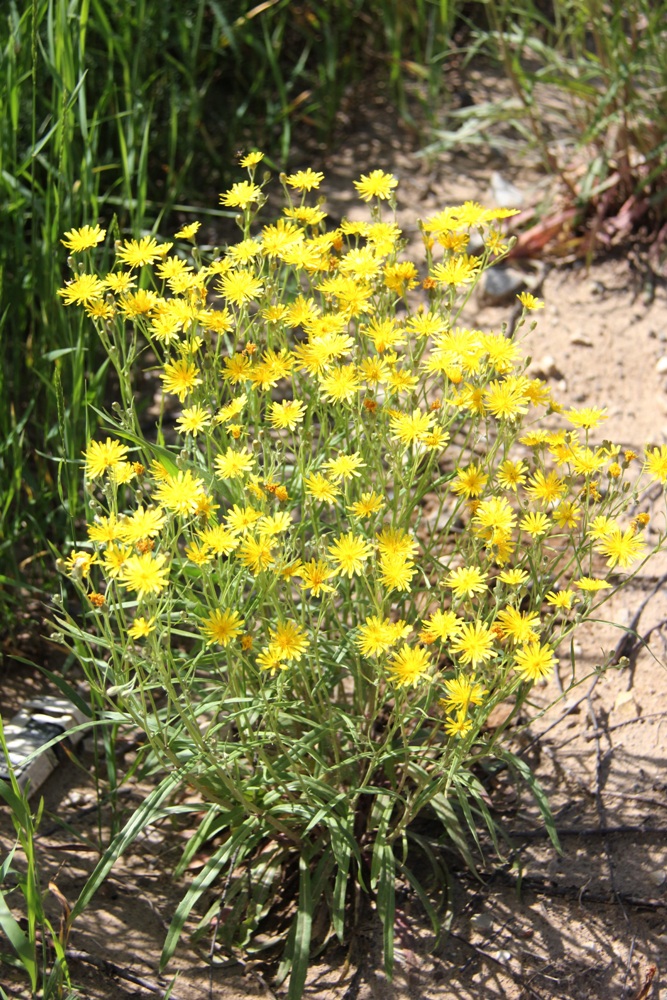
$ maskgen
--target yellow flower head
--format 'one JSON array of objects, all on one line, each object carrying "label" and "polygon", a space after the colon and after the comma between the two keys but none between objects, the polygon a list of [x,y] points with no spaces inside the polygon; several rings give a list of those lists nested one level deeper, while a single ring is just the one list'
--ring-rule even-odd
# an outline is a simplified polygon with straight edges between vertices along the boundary
[{"label": "yellow flower head", "polygon": [[128,447],[107,437],[105,442],[91,441],[88,446],[85,453],[85,471],[87,476],[92,479],[101,477],[107,472],[113,469],[123,462],[128,451]]},{"label": "yellow flower head", "polygon": [[87,249],[91,249],[103,241],[106,235],[106,230],[100,228],[98,224],[93,227],[89,225],[85,225],[78,229],[72,229],[64,234],[65,238],[61,239],[62,244],[73,253],[81,252]]},{"label": "yellow flower head", "polygon": [[380,169],[376,169],[367,175],[361,175],[359,180],[353,182],[360,198],[365,202],[369,202],[375,197],[381,200],[388,200],[398,184],[398,180],[391,174],[386,173]]}]

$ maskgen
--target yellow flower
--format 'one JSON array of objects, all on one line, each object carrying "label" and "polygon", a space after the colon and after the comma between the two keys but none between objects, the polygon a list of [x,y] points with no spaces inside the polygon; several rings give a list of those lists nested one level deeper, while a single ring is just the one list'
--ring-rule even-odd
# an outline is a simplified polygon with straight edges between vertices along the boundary
[{"label": "yellow flower", "polygon": [[124,294],[136,287],[136,277],[129,271],[119,271],[121,272],[108,273],[102,281],[110,290],[116,294]]},{"label": "yellow flower", "polygon": [[302,192],[314,190],[318,189],[321,183],[324,178],[324,174],[318,171],[313,171],[310,167],[304,170],[299,170],[285,178],[287,183],[294,189]]},{"label": "yellow flower", "polygon": [[305,481],[306,493],[317,500],[331,504],[333,504],[337,495],[340,494],[340,488],[320,473],[316,473],[308,476]]},{"label": "yellow flower", "polygon": [[202,621],[201,628],[202,633],[209,637],[205,645],[210,645],[215,643],[226,646],[239,635],[245,623],[236,610],[225,610],[215,609],[207,618]]},{"label": "yellow flower", "polygon": [[631,526],[623,532],[619,527],[614,527],[605,537],[597,542],[596,548],[603,556],[607,556],[607,567],[612,568],[618,565],[623,568],[627,567],[643,554],[645,547],[643,539],[637,535]]},{"label": "yellow flower", "polygon": [[563,589],[554,592],[553,590],[546,595],[546,602],[557,609],[568,610],[572,607],[572,603],[575,596],[574,591],[567,589]]},{"label": "yellow flower", "polygon": [[128,544],[135,544],[143,539],[155,537],[159,534],[165,523],[166,519],[164,513],[156,508],[139,506],[132,516],[123,520],[119,527],[119,537]]},{"label": "yellow flower", "polygon": [[96,515],[94,521],[87,529],[87,533],[90,540],[102,544],[107,544],[120,538],[122,533],[122,522],[119,521],[113,513],[108,516],[104,516]]},{"label": "yellow flower", "polygon": [[211,417],[209,412],[199,405],[195,405],[183,409],[181,416],[176,421],[176,425],[180,433],[188,433],[195,437],[210,424]]},{"label": "yellow flower", "polygon": [[589,536],[595,540],[599,540],[604,538],[608,535],[617,527],[617,523],[615,519],[606,515],[598,515],[589,522],[588,531]]},{"label": "yellow flower", "polygon": [[581,515],[581,509],[576,503],[569,501],[561,501],[557,508],[553,511],[553,518],[555,522],[559,527],[572,529],[576,528]]},{"label": "yellow flower", "polygon": [[81,274],[58,290],[57,294],[63,298],[66,305],[76,304],[81,305],[91,305],[103,297],[105,290],[105,284],[97,276],[88,274]]},{"label": "yellow flower", "polygon": [[216,555],[227,555],[233,551],[238,545],[240,540],[238,536],[224,526],[219,524],[215,524],[208,528],[198,532],[204,546]]},{"label": "yellow flower", "polygon": [[85,470],[86,476],[92,479],[101,477],[108,471],[113,469],[124,461],[129,447],[107,437],[105,442],[91,441],[88,445],[85,453]]},{"label": "yellow flower", "polygon": [[378,494],[372,491],[362,493],[361,498],[349,505],[347,509],[357,518],[363,518],[371,516],[381,510],[384,504],[383,498]]},{"label": "yellow flower", "polygon": [[260,188],[256,185],[247,181],[242,181],[236,183],[227,191],[220,195],[220,200],[222,205],[243,210],[247,209],[252,204],[258,204],[262,199],[262,193]]},{"label": "yellow flower", "polygon": [[165,392],[175,394],[182,404],[186,397],[196,386],[201,384],[202,380],[199,376],[199,370],[194,363],[185,359],[169,362],[164,367],[164,373],[160,377]]},{"label": "yellow flower", "polygon": [[92,565],[98,562],[98,558],[95,553],[83,551],[73,551],[65,561],[65,565],[70,575],[77,579],[87,579],[90,574]]},{"label": "yellow flower", "polygon": [[113,580],[119,577],[127,560],[132,553],[132,549],[128,546],[121,546],[111,542],[104,553],[103,563],[105,574]]},{"label": "yellow flower", "polygon": [[270,646],[264,648],[261,653],[257,656],[257,663],[260,669],[273,672],[278,669],[284,670],[288,668],[288,664],[281,655],[280,650]]},{"label": "yellow flower", "polygon": [[479,272],[480,258],[464,254],[451,257],[443,264],[439,264],[434,267],[431,275],[434,280],[440,283],[452,286],[470,283],[476,278]]},{"label": "yellow flower", "polygon": [[606,581],[600,579],[587,577],[582,577],[577,581],[573,581],[574,585],[587,592],[595,592],[604,589],[609,589],[612,585]]},{"label": "yellow flower", "polygon": [[508,606],[497,614],[495,626],[496,630],[503,638],[511,640],[516,645],[523,645],[538,638],[540,621],[538,613],[532,612],[521,612],[512,606]]},{"label": "yellow flower", "polygon": [[89,225],[85,225],[78,229],[72,229],[64,234],[65,238],[61,239],[61,243],[74,254],[94,247],[98,244],[103,241],[106,235],[106,230],[100,228],[98,224],[93,227]]},{"label": "yellow flower", "polygon": [[498,468],[496,476],[499,485],[504,489],[516,492],[519,485],[523,485],[526,480],[526,467],[523,461],[519,460],[515,462],[511,460],[504,460]]},{"label": "yellow flower", "polygon": [[366,463],[362,459],[359,453],[350,454],[341,453],[335,459],[331,459],[324,463],[324,467],[328,469],[330,476],[335,479],[341,479],[346,480],[354,477],[358,477],[362,474],[358,470],[366,467]]},{"label": "yellow flower", "polygon": [[529,485],[525,487],[526,492],[534,501],[538,501],[546,505],[555,501],[560,500],[565,493],[567,488],[564,482],[552,470],[546,477],[540,469],[535,474],[529,481]]},{"label": "yellow flower", "polygon": [[460,630],[450,646],[451,651],[458,655],[463,664],[471,664],[473,668],[491,658],[494,654],[493,643],[494,639],[493,634],[487,626],[482,622],[475,621],[474,623],[466,623],[462,625]]},{"label": "yellow flower", "polygon": [[399,413],[391,417],[391,434],[406,446],[422,440],[430,431],[432,420],[432,413],[423,413],[417,408],[410,414]]},{"label": "yellow flower", "polygon": [[248,450],[235,451],[233,448],[229,447],[224,455],[217,455],[213,463],[215,467],[217,477],[224,479],[230,479],[241,478],[250,471],[255,461],[254,457]]},{"label": "yellow flower", "polygon": [[473,722],[467,715],[465,709],[460,709],[455,717],[450,717],[445,721],[444,728],[447,735],[461,738],[467,734],[473,727]]},{"label": "yellow flower", "polygon": [[294,430],[298,423],[302,422],[306,408],[303,402],[296,400],[282,400],[281,402],[272,402],[269,414],[269,421],[273,427],[280,429],[287,429]]},{"label": "yellow flower", "polygon": [[426,676],[431,666],[431,660],[428,651],[422,647],[412,647],[406,644],[391,657],[388,667],[391,678],[399,688],[409,685],[415,685]]},{"label": "yellow flower", "polygon": [[194,241],[195,236],[201,226],[201,222],[196,221],[184,226],[175,233],[175,237],[181,239]]},{"label": "yellow flower", "polygon": [[154,237],[146,236],[138,240],[127,240],[116,249],[116,259],[131,268],[140,267],[150,264],[162,257],[165,249],[159,247]]},{"label": "yellow flower", "polygon": [[488,476],[482,472],[481,467],[473,463],[464,469],[457,468],[456,478],[451,487],[454,492],[467,498],[478,497],[482,492],[488,480]]},{"label": "yellow flower", "polygon": [[527,412],[527,402],[525,393],[528,380],[523,376],[517,378],[509,377],[504,380],[495,380],[491,382],[484,394],[485,406],[497,419],[513,420],[518,416]]},{"label": "yellow flower", "polygon": [[529,578],[527,572],[518,568],[509,568],[511,569],[501,571],[498,576],[498,579],[502,582],[510,586],[519,586],[526,582]]},{"label": "yellow flower", "polygon": [[512,531],[516,522],[516,516],[508,501],[503,497],[491,497],[480,502],[476,509],[473,519],[474,528],[481,536],[494,542],[498,539],[502,539],[508,536]]},{"label": "yellow flower", "polygon": [[520,521],[520,528],[532,536],[538,536],[544,534],[549,531],[551,523],[548,516],[544,513],[529,512]]},{"label": "yellow flower", "polygon": [[388,200],[398,184],[398,180],[393,175],[385,173],[378,168],[367,175],[362,174],[359,180],[353,183],[361,199],[366,202],[370,202],[375,197],[381,200]]},{"label": "yellow flower", "polygon": [[136,639],[147,637],[152,632],[155,630],[155,618],[150,618],[148,619],[143,616],[138,616],[133,623],[128,629],[128,634],[131,638]]},{"label": "yellow flower", "polygon": [[264,153],[259,151],[251,151],[240,159],[239,163],[242,168],[253,169],[264,159]]},{"label": "yellow flower", "polygon": [[201,500],[205,495],[204,484],[202,480],[193,476],[190,470],[180,471],[174,476],[170,476],[158,486],[155,492],[155,497],[160,506],[176,513],[184,515],[196,513]]},{"label": "yellow flower", "polygon": [[607,418],[608,414],[605,408],[590,407],[578,409],[574,408],[563,412],[565,417],[571,424],[577,427],[588,429],[596,427],[599,423]]},{"label": "yellow flower", "polygon": [[399,556],[410,560],[417,550],[418,544],[410,533],[400,528],[393,528],[389,526],[385,526],[376,536],[379,551],[382,557]]},{"label": "yellow flower", "polygon": [[308,646],[308,638],[304,629],[295,623],[288,621],[278,624],[276,628],[269,630],[271,639],[269,648],[279,654],[281,660],[294,661],[299,661]]},{"label": "yellow flower", "polygon": [[243,533],[257,521],[262,517],[261,512],[248,505],[244,508],[234,505],[227,513],[226,519],[229,530],[235,533]]},{"label": "yellow flower", "polygon": [[556,657],[550,646],[541,644],[537,641],[533,641],[517,652],[515,658],[514,667],[524,680],[533,682],[547,676],[551,673],[556,663]]},{"label": "yellow flower", "polygon": [[646,455],[644,469],[651,477],[663,483],[667,483],[667,445],[663,445],[650,449],[646,449]]},{"label": "yellow flower", "polygon": [[539,299],[529,292],[525,291],[518,294],[517,297],[524,308],[530,311],[538,310],[544,308],[544,302]]},{"label": "yellow flower", "polygon": [[478,593],[484,592],[487,588],[486,580],[488,575],[476,567],[460,567],[450,573],[445,580],[445,584],[451,588],[457,598],[471,597]]},{"label": "yellow flower", "polygon": [[291,513],[288,511],[284,511],[271,515],[265,515],[261,517],[257,523],[258,532],[262,535],[273,535],[286,531],[291,527],[292,523]]},{"label": "yellow flower", "polygon": [[400,554],[384,555],[380,561],[380,583],[389,590],[409,591],[410,582],[416,571],[415,564]]},{"label": "yellow flower", "polygon": [[302,577],[302,589],[309,589],[314,597],[318,597],[323,592],[334,592],[336,588],[325,582],[335,576],[335,572],[323,560],[313,560],[308,563],[302,565],[299,569],[298,575]]},{"label": "yellow flower", "polygon": [[470,705],[479,705],[483,703],[486,692],[481,683],[470,677],[463,675],[445,681],[446,698],[440,699],[440,703],[448,710],[458,710],[467,711]]},{"label": "yellow flower", "polygon": [[353,575],[362,573],[364,561],[369,557],[372,551],[372,546],[362,537],[351,532],[339,536],[333,544],[328,547],[328,551],[337,566],[336,571],[342,575],[346,575],[351,579]]},{"label": "yellow flower", "polygon": [[394,623],[388,618],[382,618],[378,616],[371,616],[366,618],[364,625],[359,626],[357,636],[354,641],[363,656],[376,656],[390,648],[397,639]]},{"label": "yellow flower", "polygon": [[320,388],[324,397],[335,402],[349,402],[361,388],[361,384],[358,372],[354,364],[333,366],[329,372],[320,379]]},{"label": "yellow flower", "polygon": [[267,536],[262,536],[257,539],[250,537],[246,538],[240,546],[236,553],[238,559],[255,575],[267,569],[276,560],[271,551],[276,543],[274,538]]},{"label": "yellow flower", "polygon": [[215,423],[225,423],[237,416],[244,408],[247,402],[247,395],[244,393],[233,399],[225,406],[219,409],[215,416]]},{"label": "yellow flower", "polygon": [[436,640],[445,641],[458,634],[463,621],[458,618],[453,611],[437,611],[431,615],[428,619],[423,620],[420,636],[424,642],[429,643],[435,642]]},{"label": "yellow flower", "polygon": [[198,566],[202,566],[212,561],[212,556],[208,547],[199,544],[195,542],[190,542],[184,549],[185,554],[189,560]]},{"label": "yellow flower", "polygon": [[262,281],[249,271],[240,269],[230,271],[222,275],[217,287],[224,297],[238,306],[242,306],[247,302],[258,297],[263,289]]},{"label": "yellow flower", "polygon": [[149,553],[130,556],[124,563],[120,575],[121,582],[131,591],[136,592],[140,600],[147,594],[159,593],[168,586],[169,568],[164,566],[168,557],[164,554],[154,556]]}]

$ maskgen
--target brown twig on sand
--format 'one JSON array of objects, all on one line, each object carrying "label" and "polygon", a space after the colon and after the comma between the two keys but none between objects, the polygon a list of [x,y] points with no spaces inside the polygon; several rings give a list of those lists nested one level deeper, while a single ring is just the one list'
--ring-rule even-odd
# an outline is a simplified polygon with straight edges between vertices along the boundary
[{"label": "brown twig on sand", "polygon": [[122,979],[135,985],[152,994],[163,998],[169,996],[170,1000],[183,1000],[159,985],[133,973],[128,969],[124,968],[109,960],[98,958],[84,951],[68,948],[65,954],[68,960],[77,961],[98,968],[109,976]]}]

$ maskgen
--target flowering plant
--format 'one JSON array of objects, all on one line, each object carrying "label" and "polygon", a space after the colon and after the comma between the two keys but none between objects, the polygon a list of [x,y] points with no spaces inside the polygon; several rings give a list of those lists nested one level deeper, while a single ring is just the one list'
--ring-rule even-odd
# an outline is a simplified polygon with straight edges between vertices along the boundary
[{"label": "flowering plant", "polygon": [[[182,872],[203,840],[218,835],[217,847],[177,912],[164,954],[167,959],[195,901],[219,873],[226,870],[224,937],[247,945],[285,877],[298,883],[298,910],[285,946],[293,997],[300,995],[311,945],[313,913],[323,906],[339,939],[348,933],[352,884],[371,894],[384,927],[386,968],[392,966],[395,880],[399,873],[415,887],[437,929],[438,916],[408,863],[422,849],[441,870],[415,822],[427,813],[466,851],[463,827],[485,821],[495,837],[495,822],[484,801],[478,765],[486,759],[502,760],[530,782],[549,826],[548,807],[528,769],[509,749],[506,731],[522,710],[530,715],[532,688],[558,668],[557,648],[624,583],[618,572],[648,557],[641,500],[648,482],[667,481],[667,448],[650,449],[643,458],[590,438],[606,411],[595,408],[561,410],[545,383],[529,376],[518,338],[462,327],[461,312],[483,271],[508,252],[500,221],[510,213],[466,202],[422,221],[425,265],[408,260],[393,214],[395,178],[378,169],[354,183],[370,218],[327,229],[323,205],[310,203],[324,177],[310,169],[281,177],[287,204],[278,222],[252,230],[265,198],[258,152],[243,160],[250,176],[220,197],[237,211],[243,238],[204,262],[194,222],[176,233],[177,247],[150,237],[116,243],[116,268],[101,278],[83,263],[106,234],[96,226],[67,233],[64,242],[76,261],[75,276],[60,292],[67,305],[81,305],[96,326],[118,375],[120,398],[107,422],[114,435],[90,442],[84,458],[90,516],[87,537],[62,563],[86,596],[86,622],[59,619],[99,695],[143,731],[157,759],[200,793],[209,809],[179,868]],[[541,302],[524,293],[518,337]],[[154,427],[141,403],[145,386],[157,387]],[[511,700],[512,710],[499,727],[487,724],[494,707]],[[471,233],[481,249],[469,253]]]}]

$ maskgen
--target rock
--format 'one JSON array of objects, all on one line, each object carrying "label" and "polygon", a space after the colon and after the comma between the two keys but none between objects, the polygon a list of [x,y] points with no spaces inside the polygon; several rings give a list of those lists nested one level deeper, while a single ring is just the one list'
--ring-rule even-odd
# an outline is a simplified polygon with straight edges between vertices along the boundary
[{"label": "rock", "polygon": [[513,301],[518,293],[526,288],[526,279],[524,273],[509,267],[493,267],[484,273],[478,287],[478,294],[480,301],[483,305],[502,305]]},{"label": "rock", "polygon": [[659,359],[656,364],[655,369],[658,374],[667,374],[667,355],[662,355]]},{"label": "rock", "polygon": [[524,201],[524,193],[497,171],[491,173],[490,184],[491,194],[494,202],[494,206],[500,208],[522,208]]},{"label": "rock", "polygon": [[479,913],[472,917],[470,922],[472,927],[479,931],[490,931],[493,927],[493,918],[490,913]]},{"label": "rock", "polygon": [[530,376],[546,379],[555,379],[559,381],[564,381],[564,375],[559,369],[554,358],[550,355],[545,355],[539,360],[534,362],[530,365],[529,372]]}]

